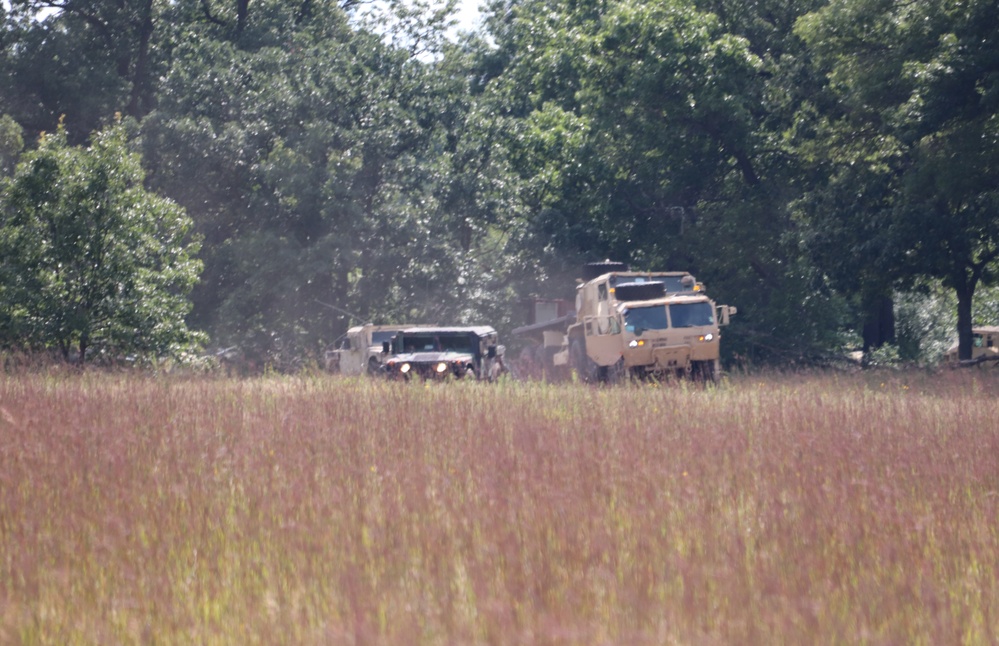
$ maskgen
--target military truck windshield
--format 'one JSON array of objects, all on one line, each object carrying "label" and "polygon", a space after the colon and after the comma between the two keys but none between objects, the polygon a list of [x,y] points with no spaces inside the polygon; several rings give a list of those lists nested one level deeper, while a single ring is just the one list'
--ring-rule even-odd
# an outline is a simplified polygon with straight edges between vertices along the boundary
[{"label": "military truck windshield", "polygon": [[682,283],[683,276],[611,276],[610,283],[612,287],[616,287],[618,283],[635,283],[656,282],[664,284],[666,293],[690,292],[693,288],[693,283],[686,288]]},{"label": "military truck windshield", "polygon": [[625,322],[625,329],[630,332],[639,336],[644,330],[660,330],[668,328],[668,324],[665,307],[662,305],[657,306],[643,307],[633,307],[626,310],[624,314]]},{"label": "military truck windshield", "polygon": [[692,291],[692,287],[685,287],[682,283],[682,276],[664,276],[655,278],[665,284],[665,288],[668,293],[674,293]]},{"label": "military truck windshield", "polygon": [[671,304],[669,308],[673,328],[680,328],[710,325],[714,324],[714,310],[710,303],[706,302],[697,302],[695,303],[689,303]]}]

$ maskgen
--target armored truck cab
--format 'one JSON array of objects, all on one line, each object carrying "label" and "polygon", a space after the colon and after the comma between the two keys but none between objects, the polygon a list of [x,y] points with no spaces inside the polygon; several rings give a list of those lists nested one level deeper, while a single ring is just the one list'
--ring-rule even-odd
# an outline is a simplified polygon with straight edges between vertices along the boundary
[{"label": "armored truck cab", "polygon": [[582,381],[612,381],[624,376],[647,377],[683,376],[713,381],[719,377],[720,330],[737,311],[735,307],[715,304],[707,295],[703,284],[687,271],[657,272],[633,271],[624,263],[605,261],[586,265],[576,289],[575,314],[517,328],[512,332],[533,342],[524,353],[543,359],[544,374],[559,379],[574,372]]},{"label": "armored truck cab", "polygon": [[583,381],[611,381],[625,375],[645,377],[677,375],[710,380],[717,378],[720,341],[720,324],[726,322],[733,308],[717,307],[706,295],[690,293],[654,299],[613,303],[607,315],[585,316],[569,333],[568,362]]}]

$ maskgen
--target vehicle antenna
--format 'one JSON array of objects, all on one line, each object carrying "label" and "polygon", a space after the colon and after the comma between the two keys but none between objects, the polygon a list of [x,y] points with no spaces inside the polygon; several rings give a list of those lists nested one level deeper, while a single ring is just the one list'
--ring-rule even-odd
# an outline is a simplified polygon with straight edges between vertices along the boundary
[{"label": "vehicle antenna", "polygon": [[354,320],[364,323],[366,322],[357,315],[330,304],[321,301],[317,299],[314,299],[317,303],[349,317]]}]

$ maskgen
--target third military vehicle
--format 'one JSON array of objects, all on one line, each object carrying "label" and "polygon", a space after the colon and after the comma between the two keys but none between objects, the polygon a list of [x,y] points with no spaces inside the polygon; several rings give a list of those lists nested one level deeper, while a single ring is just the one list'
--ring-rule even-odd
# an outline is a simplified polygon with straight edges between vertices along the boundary
[{"label": "third military vehicle", "polygon": [[980,364],[999,365],[999,326],[983,326],[972,328],[972,356],[970,361],[958,362],[958,344],[956,343],[944,354],[944,362],[954,365],[963,364]]},{"label": "third military vehicle", "polygon": [[391,340],[400,330],[420,327],[415,325],[380,325],[367,324],[351,327],[334,345],[334,349],[326,352],[325,357],[326,369],[331,372],[340,373],[346,375],[377,374],[381,371],[383,357],[383,342]]}]

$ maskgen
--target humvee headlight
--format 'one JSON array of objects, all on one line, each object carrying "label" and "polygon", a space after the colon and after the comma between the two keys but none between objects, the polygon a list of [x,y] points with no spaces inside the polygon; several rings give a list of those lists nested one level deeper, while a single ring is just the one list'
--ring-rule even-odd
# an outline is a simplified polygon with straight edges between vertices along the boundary
[{"label": "humvee headlight", "polygon": [[447,370],[448,367],[446,362],[441,362],[436,365],[435,369],[438,374],[443,373]]},{"label": "humvee headlight", "polygon": [[409,363],[403,363],[400,367],[399,369],[402,374],[406,374],[410,371],[411,367]]}]

